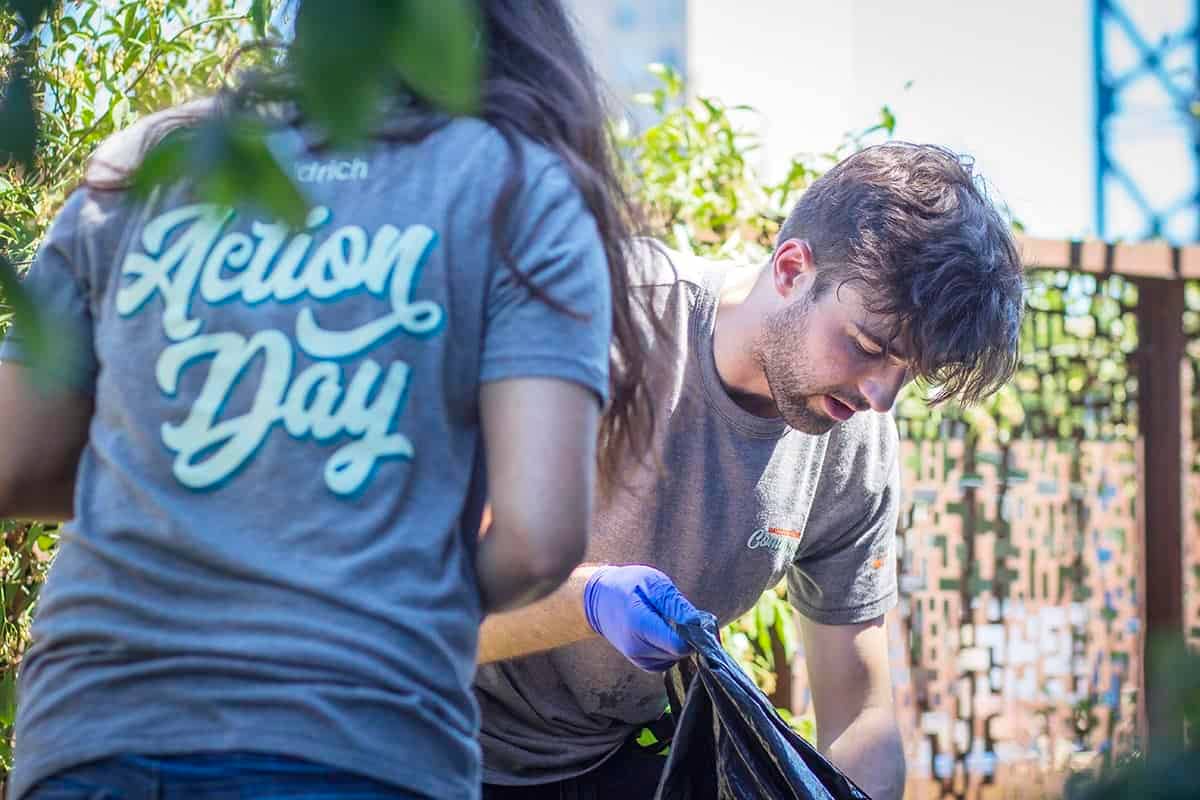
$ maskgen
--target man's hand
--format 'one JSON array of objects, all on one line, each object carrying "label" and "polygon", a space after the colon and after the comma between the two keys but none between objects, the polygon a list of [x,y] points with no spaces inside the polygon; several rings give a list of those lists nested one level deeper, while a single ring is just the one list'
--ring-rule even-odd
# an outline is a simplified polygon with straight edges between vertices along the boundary
[{"label": "man's hand", "polygon": [[660,612],[670,609],[687,613],[695,610],[665,574],[651,567],[639,565],[603,567],[595,571],[586,583],[583,594],[583,607],[589,625],[639,668],[653,672],[663,672],[691,652],[691,648],[670,627]]}]

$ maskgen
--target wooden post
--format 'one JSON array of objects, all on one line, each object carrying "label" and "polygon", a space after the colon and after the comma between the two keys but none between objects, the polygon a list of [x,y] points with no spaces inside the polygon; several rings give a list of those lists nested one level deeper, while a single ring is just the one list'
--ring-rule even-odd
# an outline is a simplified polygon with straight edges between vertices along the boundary
[{"label": "wooden post", "polygon": [[1168,747],[1182,744],[1182,718],[1164,683],[1159,654],[1160,646],[1183,645],[1183,481],[1181,369],[1186,343],[1183,327],[1184,283],[1180,280],[1137,279],[1138,290],[1138,390],[1141,476],[1139,498],[1141,508],[1144,575],[1144,615],[1145,623],[1143,673],[1146,690],[1143,705],[1151,746]]}]

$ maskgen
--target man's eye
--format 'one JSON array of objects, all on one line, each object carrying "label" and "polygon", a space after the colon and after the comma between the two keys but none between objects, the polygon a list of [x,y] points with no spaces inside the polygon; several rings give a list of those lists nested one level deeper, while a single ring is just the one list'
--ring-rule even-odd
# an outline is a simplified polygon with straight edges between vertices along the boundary
[{"label": "man's eye", "polygon": [[882,351],[877,349],[869,349],[863,345],[862,340],[854,339],[854,346],[859,353],[868,358],[877,358],[882,355]]}]

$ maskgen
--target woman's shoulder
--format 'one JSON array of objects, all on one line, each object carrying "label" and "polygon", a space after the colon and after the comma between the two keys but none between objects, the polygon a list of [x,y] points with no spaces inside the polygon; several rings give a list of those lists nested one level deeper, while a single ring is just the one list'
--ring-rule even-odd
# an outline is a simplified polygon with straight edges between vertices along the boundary
[{"label": "woman's shoulder", "polygon": [[552,149],[519,132],[513,132],[507,138],[499,128],[485,120],[473,117],[461,117],[453,120],[442,131],[447,143],[463,154],[464,163],[477,165],[481,162],[490,165],[492,171],[503,173],[500,169],[518,163],[526,175],[536,178],[548,172],[556,172],[566,175],[567,170],[561,157]]}]

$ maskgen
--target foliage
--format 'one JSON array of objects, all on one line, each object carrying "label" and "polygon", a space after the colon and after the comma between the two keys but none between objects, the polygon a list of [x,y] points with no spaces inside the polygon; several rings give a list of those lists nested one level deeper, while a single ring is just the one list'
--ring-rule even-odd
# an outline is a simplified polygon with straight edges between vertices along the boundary
[{"label": "foliage", "polygon": [[[753,609],[724,628],[722,632],[722,644],[765,693],[772,694],[776,692],[779,672],[788,670],[797,650],[795,628],[790,605],[786,602],[786,590],[782,584],[763,594]],[[778,660],[777,655],[785,656]]]},{"label": "foliage", "polygon": [[661,83],[656,89],[635,99],[657,111],[658,120],[641,132],[630,133],[628,122],[620,127],[618,140],[623,146],[635,191],[642,203],[653,233],[681,250],[708,256],[751,262],[764,262],[773,247],[775,235],[802,191],[822,173],[855,150],[893,134],[896,119],[885,105],[877,122],[859,131],[847,133],[842,142],[827,152],[793,155],[783,176],[775,182],[763,177],[746,158],[761,148],[761,135],[744,121],[758,119],[753,107],[726,104],[715,97],[697,97],[685,103],[683,78],[670,67],[656,63],[649,68]]},{"label": "foliage", "polygon": [[[155,0],[118,4],[101,0],[87,0],[53,11],[32,33],[10,13],[0,12],[0,38],[10,41],[24,37],[39,44],[33,54],[21,53],[26,77],[33,90],[29,112],[39,134],[32,160],[0,160],[0,249],[17,265],[25,265],[66,193],[79,182],[85,160],[105,138],[144,114],[219,88],[225,74],[224,63],[251,34],[245,11],[224,13],[225,4],[214,0]],[[15,69],[16,50],[0,46],[0,68]]]},{"label": "foliage", "polygon": [[7,770],[11,760],[11,732],[16,710],[16,674],[20,660],[29,642],[29,627],[35,602],[50,562],[57,547],[58,535],[56,528],[37,523],[27,524],[0,521],[0,603],[3,607],[2,633],[0,637],[0,751],[0,768]]}]

